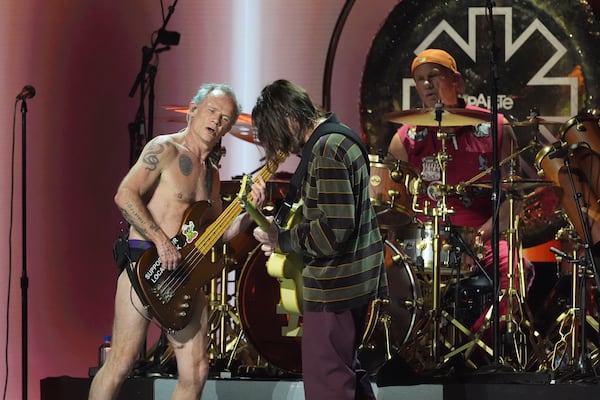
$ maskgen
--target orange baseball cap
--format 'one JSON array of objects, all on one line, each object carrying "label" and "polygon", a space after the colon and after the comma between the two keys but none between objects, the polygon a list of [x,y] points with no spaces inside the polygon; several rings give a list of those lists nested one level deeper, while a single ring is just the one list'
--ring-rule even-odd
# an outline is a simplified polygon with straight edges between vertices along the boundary
[{"label": "orange baseball cap", "polygon": [[427,63],[433,63],[441,65],[451,70],[455,73],[458,73],[457,65],[455,60],[450,54],[443,50],[439,49],[426,49],[419,53],[413,61],[411,67],[411,74],[414,72],[415,68],[422,64]]}]

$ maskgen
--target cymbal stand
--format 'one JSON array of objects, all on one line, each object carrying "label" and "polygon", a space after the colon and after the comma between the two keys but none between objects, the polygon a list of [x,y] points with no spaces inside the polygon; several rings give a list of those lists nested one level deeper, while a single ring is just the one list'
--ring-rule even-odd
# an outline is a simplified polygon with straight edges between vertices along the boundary
[{"label": "cymbal stand", "polygon": [[[509,343],[513,350],[508,352],[506,346],[503,350],[507,360],[516,361],[520,369],[524,368],[528,361],[527,349],[525,335],[521,328],[527,325],[530,338],[539,360],[543,355],[542,347],[538,342],[539,334],[533,330],[531,322],[533,318],[525,300],[526,287],[525,282],[525,272],[523,266],[524,260],[522,256],[521,243],[517,228],[519,224],[518,215],[515,211],[515,198],[517,194],[512,188],[507,193],[508,210],[509,218],[508,236],[507,240],[509,252],[508,265],[508,281],[507,289],[494,295],[498,302],[498,306],[505,296],[508,306],[506,320],[507,326],[505,343]],[[475,344],[482,348],[488,355],[496,357],[494,350],[487,345],[482,339],[483,334],[490,326],[495,304],[490,307],[480,328],[475,332],[470,334],[471,340],[454,350],[449,356],[459,352],[465,352],[465,358],[469,360]],[[515,159],[528,150],[539,146],[535,137],[532,142],[522,149],[501,160],[498,165],[503,166],[508,162],[509,170],[508,183],[519,182],[515,179]],[[477,181],[491,171],[490,167],[466,182],[462,182],[455,188],[459,193],[466,187]],[[482,266],[477,263],[480,269],[489,280],[493,282]],[[519,261],[515,267],[515,259]],[[475,261],[478,259],[472,256]],[[468,250],[468,246],[463,245]],[[517,288],[517,279],[519,279]]]},{"label": "cymbal stand", "polygon": [[[585,270],[584,259],[578,259],[578,249],[574,248],[572,254],[568,254],[558,249],[553,248],[549,249],[557,255],[557,261],[567,262],[571,264],[571,287],[569,307],[555,319],[555,323],[548,332],[552,332],[555,327],[557,328],[558,337],[547,357],[540,365],[540,369],[548,369],[555,371],[564,366],[573,366],[575,360],[579,358],[579,351],[577,339],[579,336],[579,330],[582,324],[579,316],[581,308],[579,299],[577,294],[584,290],[581,285],[585,285]],[[547,339],[552,341],[552,337]]]},{"label": "cymbal stand", "polygon": [[[499,300],[499,305],[506,296],[507,306],[506,316],[501,316],[501,320],[506,319],[506,330],[503,334],[502,349],[503,360],[517,370],[524,370],[533,362],[529,354],[528,341],[539,362],[545,355],[542,348],[540,335],[533,326],[533,318],[526,299],[527,295],[525,262],[522,252],[521,240],[518,233],[519,215],[515,210],[515,197],[521,195],[513,190],[508,190],[507,194],[509,221],[509,226],[507,236],[509,254],[507,275],[508,281],[507,288],[503,290]],[[512,173],[509,179],[509,186],[514,177]]]},{"label": "cymbal stand", "polygon": [[[422,210],[418,207],[416,195],[413,199],[413,210],[426,216],[433,218],[432,248],[433,252],[432,268],[433,274],[431,283],[432,287],[432,308],[428,322],[431,323],[431,347],[429,355],[436,367],[448,361],[452,356],[447,356],[442,359],[440,356],[440,345],[442,341],[441,329],[442,323],[442,317],[444,318],[464,334],[468,336],[470,332],[465,326],[451,316],[441,308],[440,290],[441,286],[441,258],[440,227],[442,222],[445,221],[447,215],[451,214],[455,211],[448,208],[446,196],[448,191],[446,170],[448,161],[452,158],[447,151],[446,141],[450,135],[442,131],[442,125],[441,121],[443,110],[443,104],[439,103],[435,105],[436,119],[439,123],[437,137],[441,143],[441,149],[436,155],[437,161],[440,167],[441,175],[441,184],[434,188],[435,192],[440,194],[435,207],[429,207],[429,201],[425,201]],[[452,350],[454,347],[454,343],[447,342],[444,337],[443,346]],[[415,187],[413,191],[418,191]]]},{"label": "cymbal stand", "polygon": [[208,321],[209,331],[209,357],[214,360],[225,360],[227,357],[227,353],[240,336],[240,320],[235,307],[227,302],[230,298],[228,291],[228,286],[229,282],[228,277],[229,267],[233,263],[227,254],[226,245],[223,245],[223,254],[225,266],[223,269],[219,278],[214,278],[210,283],[210,296],[209,300],[210,312]]}]

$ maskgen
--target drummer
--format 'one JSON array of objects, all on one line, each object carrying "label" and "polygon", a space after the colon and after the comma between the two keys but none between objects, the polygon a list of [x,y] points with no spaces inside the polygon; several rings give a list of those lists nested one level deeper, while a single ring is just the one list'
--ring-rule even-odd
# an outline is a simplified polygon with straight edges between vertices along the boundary
[{"label": "drummer", "polygon": [[[424,108],[434,109],[436,104],[442,103],[444,111],[441,121],[441,130],[449,135],[446,141],[447,152],[450,156],[447,166],[447,185],[454,186],[467,181],[493,165],[492,154],[493,141],[491,133],[490,111],[466,104],[460,95],[464,93],[465,85],[454,58],[446,51],[432,48],[424,50],[415,57],[411,66],[411,73]],[[443,173],[435,155],[441,150],[441,142],[437,135],[440,123],[433,118],[429,126],[402,125],[393,136],[389,149],[390,154],[397,159],[410,163],[419,171],[423,186],[423,194],[418,200],[422,206],[426,200],[434,208],[441,194],[439,189]],[[493,277],[493,259],[491,242],[492,224],[492,203],[489,189],[468,187],[446,195],[448,207],[455,211],[446,218],[453,226],[472,228],[478,232],[485,245],[482,263],[489,277]],[[509,156],[516,142],[512,128],[506,122],[502,115],[498,115],[498,145],[501,160]],[[501,239],[499,245],[499,255],[500,289],[506,289],[508,285],[507,275],[509,250],[507,240]],[[509,227],[508,202],[504,201],[500,205],[499,228],[502,233]],[[453,119],[459,123],[463,121],[459,118],[454,118],[463,114],[474,120],[473,125],[463,126],[453,126]],[[484,320],[484,312],[470,329],[478,330]],[[500,309],[501,315],[505,314],[507,307],[506,302],[502,302]],[[418,214],[417,218],[426,219],[426,215]],[[503,167],[503,176],[509,172]]]}]

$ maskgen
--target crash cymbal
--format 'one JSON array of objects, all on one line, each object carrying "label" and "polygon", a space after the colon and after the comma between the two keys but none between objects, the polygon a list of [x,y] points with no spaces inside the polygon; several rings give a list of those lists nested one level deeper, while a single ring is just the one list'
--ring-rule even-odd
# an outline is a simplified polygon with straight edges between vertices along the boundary
[{"label": "crash cymbal", "polygon": [[562,125],[563,123],[564,122],[554,121],[550,121],[540,117],[533,117],[522,121],[518,121],[512,122],[509,124],[514,127],[525,127],[541,125]]},{"label": "crash cymbal", "polygon": [[447,127],[466,126],[479,124],[489,122],[490,118],[490,114],[485,112],[459,108],[449,108],[443,109],[441,117],[441,125],[436,119],[436,111],[432,108],[420,108],[387,113],[383,116],[387,121],[404,124],[438,127],[438,126]]},{"label": "crash cymbal", "polygon": [[[229,133],[238,138],[254,144],[261,144],[257,137],[255,130],[252,124],[252,119],[250,114],[241,113]],[[161,106],[166,110],[175,112],[183,115],[167,119],[167,122],[186,122],[186,116],[189,110],[188,106],[170,105]]]},{"label": "crash cymbal", "polygon": [[[551,186],[555,184],[550,181],[535,179],[511,178],[513,179],[503,179],[500,183],[500,189],[506,192],[517,191],[525,190],[525,191],[537,188],[543,186]],[[471,184],[471,186],[483,188],[488,189],[492,189],[492,181],[486,181],[484,182],[479,182]]]}]

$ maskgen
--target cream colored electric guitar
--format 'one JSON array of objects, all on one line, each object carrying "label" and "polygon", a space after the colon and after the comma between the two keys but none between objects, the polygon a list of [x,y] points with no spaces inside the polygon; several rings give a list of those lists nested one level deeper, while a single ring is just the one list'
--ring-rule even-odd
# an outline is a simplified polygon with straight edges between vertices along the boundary
[{"label": "cream colored electric guitar", "polygon": [[[303,293],[302,272],[304,265],[301,254],[293,253],[288,254],[282,253],[279,249],[275,249],[268,259],[266,266],[268,274],[274,278],[278,279],[280,287],[281,305],[286,312],[290,314],[302,314]],[[270,223],[266,216],[258,209],[254,205],[247,197],[249,189],[244,187],[251,184],[249,177],[246,175],[242,178],[241,189],[238,195],[238,199],[241,205],[262,230],[267,230],[270,225]],[[299,221],[300,217],[298,213],[302,203],[295,203],[291,208],[289,216],[283,228],[287,230],[294,226]]]}]

